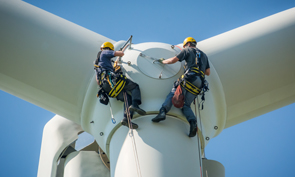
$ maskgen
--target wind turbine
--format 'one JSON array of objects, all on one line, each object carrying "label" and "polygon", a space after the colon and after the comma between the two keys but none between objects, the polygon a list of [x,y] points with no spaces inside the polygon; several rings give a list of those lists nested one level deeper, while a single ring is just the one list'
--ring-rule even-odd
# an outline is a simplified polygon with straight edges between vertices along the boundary
[{"label": "wind turbine", "polygon": [[[127,147],[123,145],[124,136],[128,135],[127,130],[111,123],[109,112],[104,112],[106,118],[102,121],[100,117],[104,117],[98,109],[103,109],[94,96],[97,89],[93,79],[93,73],[89,71],[88,67],[96,53],[98,44],[107,40],[114,41],[80,27],[19,1],[7,2],[2,0],[1,11],[7,19],[2,21],[5,28],[1,34],[7,49],[21,50],[25,59],[19,59],[16,66],[11,59],[17,58],[14,53],[8,51],[1,54],[1,85],[1,89],[31,102],[71,120],[71,122],[57,115],[46,127],[61,125],[72,125],[73,132],[63,134],[72,136],[55,149],[49,148],[46,153],[50,152],[53,154],[45,156],[46,165],[42,162],[43,156],[41,151],[39,174],[50,174],[55,175],[57,161],[62,153],[75,139],[77,134],[82,131],[86,131],[92,134],[100,146],[109,156],[111,164],[115,161],[122,161],[132,157],[131,142],[127,143]],[[294,102],[294,82],[292,78],[294,62],[290,59],[295,56],[292,50],[294,43],[294,8],[287,11],[206,40],[198,44],[209,55],[214,69],[213,74],[209,79],[210,85],[210,93],[201,116],[210,118],[202,121],[203,131],[200,138],[211,138],[218,135],[225,128]],[[155,129],[154,133],[160,136],[164,132],[175,133],[178,142],[186,141],[180,144],[193,143],[192,147],[201,150],[197,145],[197,139],[185,139],[183,135],[188,128],[179,110],[172,110],[171,116],[160,129],[149,121],[154,115],[166,94],[170,88],[169,84],[178,78],[181,72],[177,72],[160,80],[150,73],[145,73],[142,62],[135,50],[147,52],[154,56],[161,55],[166,52],[167,57],[176,53],[169,44],[157,43],[144,43],[142,44],[131,44],[132,48],[126,52],[133,67],[123,63],[129,77],[135,80],[141,80],[140,85],[149,89],[143,91],[144,105],[149,111],[148,117],[139,117],[134,120],[140,122],[142,128],[134,135],[136,142],[141,141],[136,139],[148,135],[141,145],[148,149],[146,141],[156,141],[149,144],[153,148],[161,142],[161,137],[157,136],[150,140],[150,133],[144,130]],[[167,162],[172,155],[164,153],[163,149],[155,149],[166,158],[156,160],[162,168],[154,171],[155,175],[171,176],[174,171],[166,168],[174,166]],[[140,160],[151,158],[155,151],[150,151],[151,154],[139,154],[139,162],[143,174],[150,174],[149,170],[154,164],[145,165]],[[159,93],[156,98],[151,96],[152,88],[144,84],[152,82],[162,85],[163,93]],[[111,168],[112,177],[126,174],[124,167],[114,164]],[[279,66],[275,62],[278,57],[282,57],[280,76],[273,72]],[[183,169],[180,173],[200,174],[200,170],[195,169],[191,171]],[[129,155],[122,159],[119,154],[119,149],[114,148],[123,146],[124,153]],[[195,154],[197,158],[191,159],[195,167],[202,164],[194,160],[200,158]],[[117,110],[114,117],[118,119],[122,114],[122,110]],[[285,47],[278,52],[271,49],[280,47],[283,42]],[[58,137],[49,137],[51,144],[55,144]],[[113,106],[119,109],[123,104],[112,102]],[[250,89],[246,89],[250,85],[255,85],[255,93]],[[279,85],[273,86],[273,80],[281,81]],[[233,63],[236,67],[228,68],[227,63]],[[182,156],[176,156],[175,159],[189,159]],[[117,49],[125,42],[117,42]],[[76,168],[71,167],[65,170],[66,173]],[[7,44],[8,39],[19,39]],[[249,51],[253,51],[251,58],[247,55]],[[207,107],[214,108],[215,111],[209,111]],[[119,146],[111,145],[113,140]],[[246,66],[251,66],[251,73],[249,70]],[[204,147],[208,142],[203,140]],[[100,125],[92,126],[100,121]],[[48,146],[42,147],[42,152]],[[63,24],[60,28],[56,24]],[[265,66],[262,73],[258,73]],[[187,154],[194,153],[187,150]],[[275,19],[284,19],[279,22]],[[158,155],[152,158],[161,158]],[[180,129],[176,131],[172,127]],[[243,95],[239,94],[242,89]],[[132,168],[137,165],[133,163]],[[78,72],[73,73],[73,69]],[[69,92],[67,88],[72,88]]]}]

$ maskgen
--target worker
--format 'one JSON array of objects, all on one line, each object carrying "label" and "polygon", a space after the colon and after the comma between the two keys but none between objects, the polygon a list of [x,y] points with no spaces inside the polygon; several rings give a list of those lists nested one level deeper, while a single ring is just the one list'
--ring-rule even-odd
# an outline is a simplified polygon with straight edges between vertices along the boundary
[{"label": "worker", "polygon": [[[125,103],[124,108],[124,117],[121,123],[124,126],[128,126],[128,120],[127,118],[129,113],[131,119],[132,119],[134,111],[141,115],[145,115],[147,113],[138,106],[141,104],[141,96],[140,89],[138,84],[128,79],[124,76],[122,72],[116,72],[112,64],[112,58],[117,56],[122,57],[125,53],[121,51],[114,51],[114,45],[110,42],[104,42],[101,47],[101,52],[98,53],[97,59],[95,63],[96,68],[96,80],[104,92],[106,92],[108,96],[117,98],[119,100]],[[138,125],[132,122],[130,127],[134,129],[138,128]],[[118,85],[123,87],[119,89],[114,88]],[[125,105],[131,105],[127,108]],[[123,82],[124,84],[119,85]]]},{"label": "worker", "polygon": [[[162,58],[157,61],[163,64],[172,64],[178,61],[180,62],[185,61],[185,72],[183,76],[174,83],[174,85],[171,91],[167,96],[160,110],[158,115],[151,120],[154,122],[158,122],[162,121],[166,119],[166,113],[171,109],[172,105],[172,99],[175,93],[177,87],[181,84],[181,88],[184,95],[184,104],[182,108],[182,111],[190,125],[189,137],[195,137],[197,130],[197,121],[196,117],[191,109],[191,104],[196,97],[200,91],[204,84],[205,75],[210,76],[210,68],[208,59],[205,53],[200,50],[196,47],[197,43],[195,39],[191,37],[189,37],[184,40],[183,45],[183,50],[177,55],[171,58],[167,59]],[[190,83],[197,88],[193,92],[185,87],[185,85]]]}]

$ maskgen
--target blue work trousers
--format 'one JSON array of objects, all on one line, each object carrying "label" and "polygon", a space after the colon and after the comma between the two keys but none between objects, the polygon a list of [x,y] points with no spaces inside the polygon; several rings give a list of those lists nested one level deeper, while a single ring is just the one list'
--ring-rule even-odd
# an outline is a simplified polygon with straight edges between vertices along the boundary
[{"label": "blue work trousers", "polygon": [[[197,96],[187,91],[182,87],[181,86],[183,94],[185,95],[184,104],[183,108],[181,108],[183,113],[185,116],[188,122],[191,120],[197,121],[194,113],[191,108],[191,104],[194,100],[196,97]],[[172,97],[173,97],[175,92],[178,85],[174,84],[174,86],[171,91],[167,96],[162,106],[163,107],[166,109],[166,113],[169,112],[173,104],[172,103]],[[193,84],[200,88],[202,85],[201,79],[198,77],[194,83],[193,81]]]}]

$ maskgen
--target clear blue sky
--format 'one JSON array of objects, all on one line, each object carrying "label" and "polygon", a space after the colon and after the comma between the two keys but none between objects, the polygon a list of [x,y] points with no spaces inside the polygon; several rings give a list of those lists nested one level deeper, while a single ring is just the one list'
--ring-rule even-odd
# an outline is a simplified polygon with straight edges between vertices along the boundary
[{"label": "clear blue sky", "polygon": [[[186,37],[191,36],[200,41],[252,22],[295,6],[295,0],[233,0],[223,1],[213,0],[209,1],[201,0],[181,1],[177,0],[163,1],[150,0],[146,1],[100,1],[88,0],[84,1],[72,0],[24,0],[27,2],[52,13],[114,40],[125,40],[132,34],[134,43],[149,42],[162,42],[172,44],[180,44]],[[294,176],[295,143],[293,138],[295,121],[295,103],[224,130],[220,135],[210,141],[206,149],[206,158],[221,162],[225,167],[227,177],[262,177]],[[54,114],[4,92],[0,90],[0,104],[1,120],[0,137],[1,143],[0,160],[0,176],[19,177],[33,177],[37,174],[43,127],[54,115]]]}]

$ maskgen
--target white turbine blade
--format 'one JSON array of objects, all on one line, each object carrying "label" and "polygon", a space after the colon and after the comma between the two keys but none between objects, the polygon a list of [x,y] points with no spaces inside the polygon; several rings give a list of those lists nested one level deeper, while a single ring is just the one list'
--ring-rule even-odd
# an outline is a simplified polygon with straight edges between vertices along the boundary
[{"label": "white turbine blade", "polygon": [[226,101],[227,111],[227,118],[225,127],[229,127],[279,108],[295,102],[295,8],[293,8],[282,12],[257,21],[206,40],[199,43],[198,46],[208,54],[209,58],[217,72],[223,86]]},{"label": "white turbine blade", "polygon": [[93,76],[93,62],[96,58],[96,55],[102,43],[106,41],[114,42],[114,41],[84,28],[50,13],[22,1],[6,1],[0,0],[0,22],[1,26],[0,41],[0,89],[62,116],[76,120],[80,114],[82,102],[91,77]]}]

